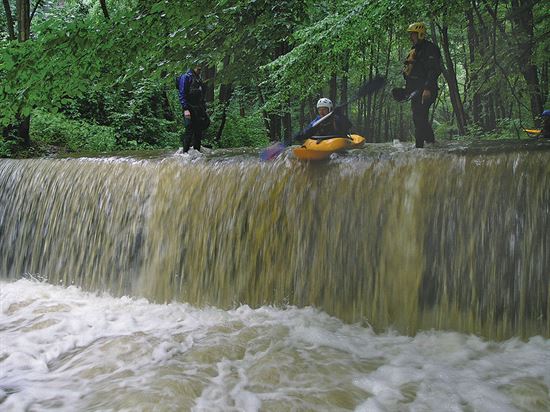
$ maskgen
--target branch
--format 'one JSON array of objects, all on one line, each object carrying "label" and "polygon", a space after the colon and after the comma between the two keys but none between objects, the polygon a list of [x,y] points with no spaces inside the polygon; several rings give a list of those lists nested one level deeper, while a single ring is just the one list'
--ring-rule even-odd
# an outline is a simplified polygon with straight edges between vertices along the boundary
[{"label": "branch", "polygon": [[100,0],[100,3],[103,13],[104,16],[108,21],[110,18],[107,7],[106,2],[106,0]]},{"label": "branch", "polygon": [[30,16],[29,25],[31,21],[32,23],[32,20],[38,8],[42,1],[43,0],[38,0],[35,5]]}]

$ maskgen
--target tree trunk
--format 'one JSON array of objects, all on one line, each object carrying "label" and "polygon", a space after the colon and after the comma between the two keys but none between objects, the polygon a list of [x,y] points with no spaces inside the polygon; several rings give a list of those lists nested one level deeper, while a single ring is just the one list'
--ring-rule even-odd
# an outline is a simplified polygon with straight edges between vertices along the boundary
[{"label": "tree trunk", "polygon": [[[9,2],[9,0],[3,0],[4,9],[6,17],[6,23],[8,34],[8,39],[12,41],[17,39],[15,31],[15,25]],[[2,128],[2,135],[5,140],[10,136],[13,126],[6,126]]]},{"label": "tree trunk", "polygon": [[[361,126],[363,122],[362,115],[363,111],[363,107],[365,103],[365,99],[364,97],[360,99],[359,99],[357,103],[357,111],[356,124],[355,122],[356,128],[362,127]],[[365,78],[363,74],[361,74],[360,77],[360,84],[364,84],[365,82]]]},{"label": "tree trunk", "polygon": [[270,141],[280,141],[281,139],[281,123],[282,119],[280,115],[278,114],[273,113],[269,114],[269,133]]},{"label": "tree trunk", "polygon": [[333,73],[330,80],[329,85],[329,97],[333,103],[334,104],[336,104],[337,92],[337,74]]},{"label": "tree trunk", "polygon": [[543,108],[546,103],[546,97],[548,96],[549,90],[549,65],[547,60],[543,65],[541,73],[541,94],[543,97]]},{"label": "tree trunk", "polygon": [[[17,0],[17,13],[18,39],[21,43],[27,41],[30,37],[30,0]],[[31,143],[30,138],[30,116],[18,116],[18,137],[23,140],[24,145],[28,147]]]},{"label": "tree trunk", "polygon": [[283,125],[284,139],[284,143],[288,145],[291,144],[292,136],[291,110],[291,103],[289,99],[287,102],[287,107],[285,113],[283,117]]},{"label": "tree trunk", "polygon": [[441,26],[437,25],[441,35],[441,46],[444,56],[445,64],[442,64],[442,71],[449,87],[450,97],[457,121],[457,125],[459,132],[459,134],[464,135],[466,131],[467,120],[463,105],[460,97],[460,93],[457,80],[456,73],[450,51],[450,47],[448,35],[448,27],[445,25]]},{"label": "tree trunk", "polygon": [[[469,64],[474,65],[476,58],[476,53],[478,49],[478,35],[476,32],[473,13],[471,8],[468,8],[465,13],[468,24],[467,32],[469,51]],[[475,90],[472,97],[472,107],[474,124],[481,124],[481,110],[482,112],[481,98],[477,87],[478,75],[476,70],[470,70],[467,83],[470,88],[474,88]]]},{"label": "tree trunk", "polygon": [[205,75],[204,76],[204,80],[206,85],[205,100],[207,104],[213,103],[214,99],[215,81],[216,73],[216,69],[215,64],[211,66],[207,66],[204,71]]},{"label": "tree trunk", "polygon": [[[220,125],[216,134],[215,140],[220,141],[226,121],[227,115],[227,109],[229,105],[231,99],[232,93],[232,85],[223,83],[220,85],[219,100],[220,105],[222,108],[222,112]],[[223,71],[229,66],[231,57],[232,56],[226,55],[223,60]]]},{"label": "tree trunk", "polygon": [[[269,131],[270,129],[269,118],[268,114],[266,110],[263,110],[262,115],[263,113],[262,119],[263,117],[264,126],[266,133],[269,138],[270,135]],[[258,85],[257,90],[258,98],[262,107],[265,105],[265,99],[261,90],[259,86]]]},{"label": "tree trunk", "polygon": [[[161,99],[162,112],[163,118],[170,121],[174,121],[175,119],[174,114],[171,108],[169,98],[168,91],[165,87],[162,92]],[[103,114],[105,112],[104,107],[104,106],[101,101],[100,104],[100,109]]]},{"label": "tree trunk", "polygon": [[299,122],[299,126],[300,130],[303,130],[305,125],[305,104],[303,100],[300,103]]},{"label": "tree trunk", "polygon": [[[340,104],[343,104],[348,101],[348,80],[349,64],[350,52],[346,51],[344,55],[343,70],[343,74],[340,85],[340,96],[341,100]],[[348,108],[346,104],[343,112],[347,117],[348,113]],[[336,105],[336,101],[334,104]]]},{"label": "tree trunk", "polygon": [[496,128],[496,120],[495,101],[494,92],[491,92],[488,97],[487,100],[487,105],[486,112],[487,116],[486,121],[486,130],[495,130]]},{"label": "tree trunk", "polygon": [[543,99],[538,79],[538,70],[533,58],[534,53],[533,24],[533,5],[536,3],[531,0],[512,0],[511,18],[519,35],[517,36],[519,43],[518,63],[527,85],[528,92],[530,97],[531,109],[533,120],[537,126],[541,125],[539,117],[543,110]]},{"label": "tree trunk", "polygon": [[15,25],[9,2],[9,0],[3,0],[3,3],[6,17],[6,21],[8,33],[8,39],[11,40],[16,40],[17,38],[15,32]]},{"label": "tree trunk", "polygon": [[100,3],[103,14],[106,19],[109,20],[110,18],[107,7],[106,2],[106,0],[100,0]]},{"label": "tree trunk", "polygon": [[[380,100],[379,104],[380,108],[378,116],[379,116],[378,123],[378,129],[379,137],[378,141],[387,141],[388,139],[387,127],[384,128],[384,133],[382,130],[382,121],[387,118],[385,117],[383,108],[386,106],[385,101],[386,93],[380,92]],[[391,26],[389,32],[386,58],[384,76],[386,78],[388,78],[390,64],[391,62],[391,51],[393,43],[393,29]]]},{"label": "tree trunk", "polygon": [[18,33],[18,40],[21,42],[27,41],[30,37],[30,0],[17,0],[17,11]]},{"label": "tree trunk", "polygon": [[[365,119],[365,129],[366,133],[369,137],[371,142],[374,141],[373,136],[373,121],[372,123],[373,118],[372,114],[373,110],[372,111],[373,101],[373,96],[370,92],[367,97],[367,101],[366,103],[364,119]],[[374,72],[373,74],[374,68],[374,49],[371,44],[371,57],[370,61],[368,77],[368,81],[371,81],[373,78]]]},{"label": "tree trunk", "polygon": [[404,120],[403,111],[403,105],[399,105],[399,117],[398,123],[399,121],[399,126],[398,139],[401,141],[406,141],[408,136],[405,136]]},{"label": "tree trunk", "polygon": [[216,141],[220,140],[225,126],[227,115],[227,110],[231,100],[232,94],[232,84],[222,84],[220,87],[219,101],[222,108],[221,122],[216,135]]}]

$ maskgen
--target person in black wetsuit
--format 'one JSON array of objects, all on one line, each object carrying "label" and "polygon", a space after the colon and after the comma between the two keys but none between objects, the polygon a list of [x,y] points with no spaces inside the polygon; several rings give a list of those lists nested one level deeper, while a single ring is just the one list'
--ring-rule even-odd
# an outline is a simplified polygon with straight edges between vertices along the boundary
[{"label": "person in black wetsuit", "polygon": [[441,73],[441,56],[439,48],[433,43],[426,39],[426,27],[424,23],[418,22],[410,25],[407,30],[413,45],[406,58],[403,70],[403,76],[406,82],[405,95],[412,95],[411,100],[412,115],[415,128],[415,135],[416,147],[420,148],[424,147],[424,142],[435,143],[434,133],[429,118],[429,109],[436,99],[438,94],[438,86],[437,82],[438,78]]},{"label": "person in black wetsuit", "polygon": [[[333,111],[333,104],[331,100],[323,97],[318,100],[316,108],[317,107],[318,114],[315,119],[312,120],[308,127],[294,136],[294,140],[298,141],[302,141],[315,135],[318,136],[345,136],[349,134],[352,125],[348,118],[342,113],[338,109]],[[316,123],[331,112],[332,114],[320,123]]]},{"label": "person in black wetsuit", "polygon": [[179,100],[183,111],[184,117],[185,133],[183,134],[182,141],[183,152],[187,152],[192,144],[195,150],[200,150],[203,131],[209,126],[210,122],[206,109],[205,96],[205,86],[200,76],[201,70],[201,65],[197,63],[194,67],[178,78],[178,84]]}]

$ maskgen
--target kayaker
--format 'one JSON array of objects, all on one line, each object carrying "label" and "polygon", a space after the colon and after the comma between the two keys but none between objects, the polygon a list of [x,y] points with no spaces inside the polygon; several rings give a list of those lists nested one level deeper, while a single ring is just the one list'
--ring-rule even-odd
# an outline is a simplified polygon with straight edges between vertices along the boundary
[{"label": "kayaker", "polygon": [[[338,108],[333,112],[333,104],[330,99],[323,97],[318,100],[316,107],[318,114],[315,119],[312,120],[308,127],[294,136],[294,140],[298,141],[302,141],[315,135],[318,136],[344,136],[348,135],[352,126],[350,121]],[[316,123],[322,118],[332,112],[333,113],[321,122]]]},{"label": "kayaker", "polygon": [[186,73],[179,76],[178,83],[179,100],[182,107],[184,117],[185,133],[183,134],[182,141],[183,152],[187,152],[192,144],[194,149],[200,151],[203,131],[209,127],[210,120],[206,111],[205,94],[205,84],[200,76],[202,65],[197,62],[192,69],[189,69]]},{"label": "kayaker", "polygon": [[441,54],[439,48],[433,43],[426,39],[426,26],[422,21],[410,24],[407,30],[412,43],[412,47],[404,63],[403,72],[403,76],[406,82],[406,86],[403,95],[411,96],[411,101],[412,115],[415,128],[415,139],[416,147],[420,148],[424,147],[424,142],[433,143],[435,142],[434,134],[429,117],[429,109],[436,99],[438,94],[438,86],[437,82],[438,78],[441,73]]}]

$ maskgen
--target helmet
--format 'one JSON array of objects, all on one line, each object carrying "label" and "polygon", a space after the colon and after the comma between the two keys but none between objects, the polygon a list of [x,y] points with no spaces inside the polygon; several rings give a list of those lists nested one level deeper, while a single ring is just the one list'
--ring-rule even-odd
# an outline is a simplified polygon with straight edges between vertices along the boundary
[{"label": "helmet", "polygon": [[325,97],[319,99],[316,106],[317,108],[324,107],[328,108],[330,112],[333,108],[333,104],[331,100]]},{"label": "helmet", "polygon": [[421,22],[416,22],[411,24],[410,24],[407,30],[407,32],[413,32],[418,33],[418,37],[420,40],[424,40],[426,36],[426,27],[425,23]]}]

